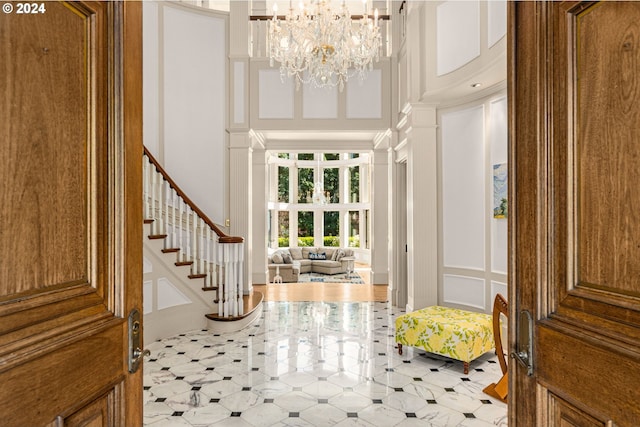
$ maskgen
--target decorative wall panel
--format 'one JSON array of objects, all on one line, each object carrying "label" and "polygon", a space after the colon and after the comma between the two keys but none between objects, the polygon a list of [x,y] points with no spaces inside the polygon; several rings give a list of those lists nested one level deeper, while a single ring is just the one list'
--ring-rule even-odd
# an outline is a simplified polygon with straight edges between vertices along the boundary
[{"label": "decorative wall panel", "polygon": [[443,259],[445,267],[456,267],[481,270],[485,269],[485,220],[486,216],[485,191],[486,174],[484,148],[484,106],[443,114],[441,119],[442,135],[442,186],[443,232]]},{"label": "decorative wall panel", "polygon": [[454,304],[463,305],[485,310],[485,292],[484,279],[475,278],[455,275],[443,275],[443,300],[445,304]]},{"label": "decorative wall panel", "polygon": [[[169,174],[187,194],[214,222],[225,223],[224,205],[226,176],[225,161],[227,157],[226,127],[227,121],[227,93],[226,20],[211,14],[200,13],[180,7],[164,4],[161,9],[163,26],[162,49],[162,79],[163,99],[161,121],[162,135],[164,139],[164,166]],[[198,171],[198,179],[193,178],[193,170]]]},{"label": "decorative wall panel", "polygon": [[488,14],[488,30],[487,39],[488,47],[491,47],[499,41],[503,37],[506,35],[507,9],[505,0],[493,0],[487,2]]},{"label": "decorative wall panel", "polygon": [[192,303],[192,300],[185,295],[166,278],[159,278],[157,281],[157,309],[160,310],[180,305]]},{"label": "decorative wall panel", "polygon": [[478,1],[447,1],[437,6],[437,75],[440,76],[458,69],[480,55],[480,7]]},{"label": "decorative wall panel", "polygon": [[153,310],[154,293],[153,290],[153,280],[148,280],[143,282],[143,314],[147,314],[152,312]]},{"label": "decorative wall panel", "polygon": [[382,117],[382,71],[378,69],[374,69],[367,73],[366,79],[362,80],[354,76],[348,82],[346,86],[346,95],[347,93],[346,104],[347,108],[346,115],[348,119],[362,118],[365,119],[377,119]]},{"label": "decorative wall panel", "polygon": [[338,88],[333,87],[317,88],[312,85],[306,85],[302,88],[303,102],[303,119],[334,119],[338,117]]},{"label": "decorative wall panel", "polygon": [[294,116],[294,98],[295,84],[292,78],[282,80],[278,69],[263,69],[259,71],[258,104],[258,114],[260,119],[292,119]]},{"label": "decorative wall panel", "polygon": [[[490,166],[507,163],[507,98],[500,98],[490,103],[489,118],[489,126]],[[507,274],[507,219],[498,219],[491,217],[491,269],[493,272]],[[492,193],[489,200],[493,199]]]}]

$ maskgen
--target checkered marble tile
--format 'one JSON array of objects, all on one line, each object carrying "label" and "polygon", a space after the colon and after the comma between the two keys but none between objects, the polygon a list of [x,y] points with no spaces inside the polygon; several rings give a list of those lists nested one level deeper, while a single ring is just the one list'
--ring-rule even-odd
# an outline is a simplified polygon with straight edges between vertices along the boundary
[{"label": "checkered marble tile", "polygon": [[152,353],[144,362],[144,425],[149,426],[232,426],[258,427],[287,426],[403,426],[468,427],[507,426],[506,405],[482,393],[482,388],[502,377],[494,355],[488,354],[471,363],[469,375],[464,375],[462,363],[426,353],[419,349],[405,348],[401,357],[396,351],[394,336],[395,318],[404,311],[383,303],[265,302],[262,316],[253,324],[241,331],[223,335],[204,330],[196,330],[156,342],[147,347]]}]

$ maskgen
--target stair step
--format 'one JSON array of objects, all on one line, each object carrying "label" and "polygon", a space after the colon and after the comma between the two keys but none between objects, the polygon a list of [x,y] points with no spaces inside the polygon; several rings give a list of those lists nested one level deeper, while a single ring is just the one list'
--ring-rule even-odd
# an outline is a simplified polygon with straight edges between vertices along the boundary
[{"label": "stair step", "polygon": [[188,275],[189,280],[190,279],[195,279],[204,278],[208,275],[204,274],[192,274]]},{"label": "stair step", "polygon": [[215,286],[211,287],[202,287],[202,290],[205,291],[215,291],[219,289],[219,287],[218,286]]},{"label": "stair step", "polygon": [[180,261],[175,263],[176,266],[189,266],[193,264],[193,261]]},{"label": "stair step", "polygon": [[180,248],[169,248],[165,249],[160,250],[164,253],[172,253],[179,252],[180,250]]},{"label": "stair step", "polygon": [[148,238],[151,239],[155,240],[156,239],[165,239],[167,236],[167,234],[159,234],[157,235],[149,235]]},{"label": "stair step", "polygon": [[211,320],[218,321],[233,321],[242,319],[248,316],[254,312],[260,305],[263,300],[263,294],[258,291],[254,291],[251,295],[247,295],[243,296],[243,308],[244,314],[240,316],[236,316],[224,317],[220,316],[216,313],[206,314],[205,317]]},{"label": "stair step", "polygon": [[144,224],[150,224],[154,222],[154,219],[144,219]]}]

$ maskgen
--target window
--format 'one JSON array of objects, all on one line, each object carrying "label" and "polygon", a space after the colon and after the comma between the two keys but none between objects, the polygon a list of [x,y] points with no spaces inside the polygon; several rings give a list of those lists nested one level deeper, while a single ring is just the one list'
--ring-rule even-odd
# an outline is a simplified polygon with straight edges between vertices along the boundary
[{"label": "window", "polygon": [[360,202],[360,179],[359,166],[353,166],[349,168],[349,198],[351,203],[356,203]]},{"label": "window", "polygon": [[[348,246],[354,248],[369,249],[371,228],[370,209],[369,163],[371,159],[369,153],[273,153],[270,162],[271,173],[277,178],[269,192],[270,196],[270,247],[310,246],[321,245],[328,247]],[[322,191],[326,198],[326,203],[313,204],[314,185],[322,184]],[[279,211],[285,207],[277,203],[287,203],[286,211]]]},{"label": "window", "polygon": [[285,211],[278,211],[278,247],[289,247],[289,229],[290,231],[289,222],[289,212]]},{"label": "window", "polygon": [[353,247],[360,248],[360,211],[349,211],[348,217],[349,221],[349,237],[348,246]]},{"label": "window", "polygon": [[331,247],[335,247],[340,246],[339,228],[339,223],[340,215],[338,211],[324,211],[324,233],[323,240],[324,246]]},{"label": "window", "polygon": [[314,246],[314,213],[311,211],[299,211],[298,214],[298,246]]},{"label": "window", "polygon": [[340,203],[339,191],[340,187],[339,182],[339,168],[323,168],[324,182],[324,187],[325,195],[327,199],[327,203]]},{"label": "window", "polygon": [[314,172],[312,168],[298,168],[298,203],[311,203],[312,199],[314,184]]},{"label": "window", "polygon": [[278,166],[278,202],[285,203],[289,203],[289,168],[285,166]]}]

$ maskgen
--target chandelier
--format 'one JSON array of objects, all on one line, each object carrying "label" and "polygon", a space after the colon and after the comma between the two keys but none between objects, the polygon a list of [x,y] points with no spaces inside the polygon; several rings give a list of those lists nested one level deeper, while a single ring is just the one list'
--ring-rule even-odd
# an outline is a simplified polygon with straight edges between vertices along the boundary
[{"label": "chandelier", "polygon": [[382,47],[378,19],[378,12],[376,8],[373,18],[367,14],[366,0],[364,13],[360,19],[353,19],[344,1],[336,11],[327,0],[315,0],[310,4],[301,2],[299,10],[295,11],[290,3],[289,13],[283,17],[277,15],[277,3],[273,6],[274,14],[269,24],[268,41],[268,53],[272,67],[275,61],[280,62],[280,72],[282,77],[294,77],[296,81],[296,88],[299,89],[301,83],[312,83],[315,87],[338,86],[341,92],[348,78],[356,74],[362,79],[373,66],[373,60],[378,61]]}]

